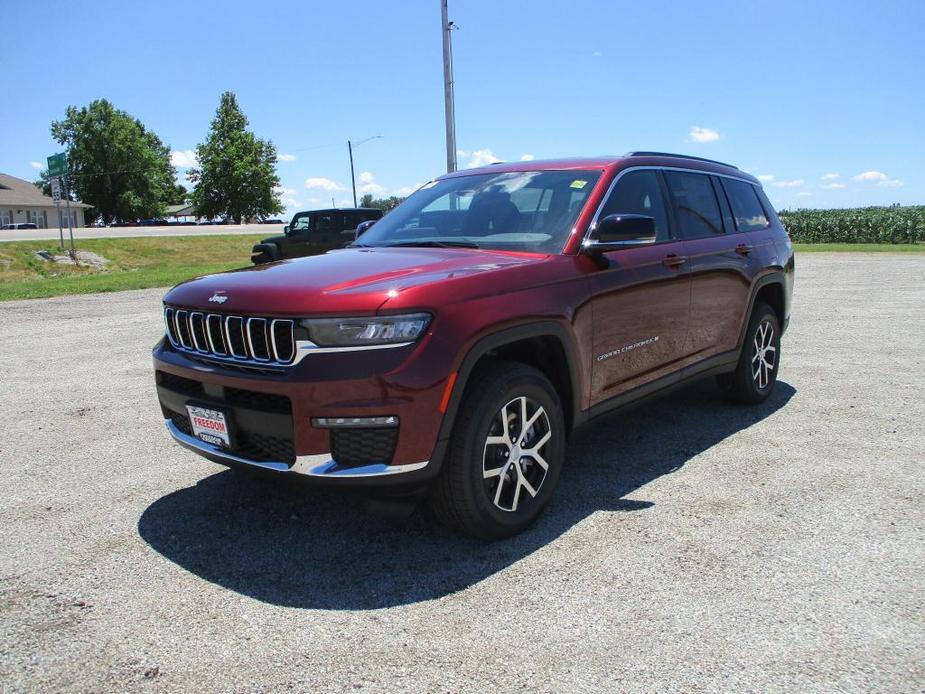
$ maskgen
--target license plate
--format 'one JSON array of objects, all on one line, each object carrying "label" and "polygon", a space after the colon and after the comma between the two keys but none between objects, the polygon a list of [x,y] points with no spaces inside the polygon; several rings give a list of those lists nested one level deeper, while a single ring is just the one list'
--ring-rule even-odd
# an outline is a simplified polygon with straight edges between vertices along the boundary
[{"label": "license plate", "polygon": [[228,425],[225,414],[221,411],[194,405],[186,405],[194,436],[208,443],[218,446],[231,447]]}]

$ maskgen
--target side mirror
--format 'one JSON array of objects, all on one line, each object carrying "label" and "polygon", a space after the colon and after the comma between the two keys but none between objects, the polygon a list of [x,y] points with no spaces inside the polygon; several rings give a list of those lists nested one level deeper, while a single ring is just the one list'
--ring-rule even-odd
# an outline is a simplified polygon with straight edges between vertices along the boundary
[{"label": "side mirror", "polygon": [[355,238],[358,238],[377,222],[375,220],[368,220],[364,221],[357,225],[355,232]]},{"label": "side mirror", "polygon": [[289,225],[285,225],[283,231],[285,235],[289,235]]},{"label": "side mirror", "polygon": [[612,214],[604,217],[598,221],[589,238],[583,244],[583,249],[589,253],[601,253],[619,249],[652,244],[656,239],[655,219],[649,216],[634,214]]}]

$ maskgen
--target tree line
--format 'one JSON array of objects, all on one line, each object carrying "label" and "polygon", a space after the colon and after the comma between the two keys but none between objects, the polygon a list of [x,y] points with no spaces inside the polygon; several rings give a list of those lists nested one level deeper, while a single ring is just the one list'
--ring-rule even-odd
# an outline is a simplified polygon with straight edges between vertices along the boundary
[{"label": "tree line", "polygon": [[[176,181],[176,169],[171,162],[170,150],[157,135],[128,113],[116,108],[107,99],[99,99],[82,108],[68,106],[64,119],[51,124],[52,137],[68,151],[67,179],[72,196],[92,206],[87,212],[88,221],[98,218],[107,223],[165,216],[167,205],[191,203],[196,216],[208,218],[220,217],[239,223],[245,219],[265,217],[283,211],[283,206],[276,190],[280,182],[276,172],[277,152],[272,142],[257,137],[247,128],[248,122],[233,92],[224,92],[205,140],[196,147],[197,165],[188,171],[187,178],[194,188],[190,191]],[[50,195],[50,178],[45,170],[36,184]]]}]

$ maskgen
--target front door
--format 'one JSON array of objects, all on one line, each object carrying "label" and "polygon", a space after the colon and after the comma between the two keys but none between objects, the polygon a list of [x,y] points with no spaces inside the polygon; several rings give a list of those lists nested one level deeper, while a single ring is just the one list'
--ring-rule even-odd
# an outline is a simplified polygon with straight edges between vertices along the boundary
[{"label": "front door", "polygon": [[620,177],[605,202],[599,217],[619,213],[632,213],[650,216],[655,219],[657,235],[654,245],[612,251],[603,255],[600,269],[591,275],[593,338],[591,404],[595,405],[676,370],[685,356],[690,307],[690,276],[681,241],[673,237],[669,221],[666,193],[657,170],[628,171]]}]

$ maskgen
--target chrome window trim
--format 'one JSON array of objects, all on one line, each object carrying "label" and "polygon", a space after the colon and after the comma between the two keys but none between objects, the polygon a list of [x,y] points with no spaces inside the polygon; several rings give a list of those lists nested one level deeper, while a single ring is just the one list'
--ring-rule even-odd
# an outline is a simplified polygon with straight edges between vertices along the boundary
[{"label": "chrome window trim", "polygon": [[[690,173],[733,179],[758,187],[755,183],[741,176],[689,168],[657,165],[632,166],[621,170],[612,181],[597,208],[586,230],[579,247],[579,254],[596,226],[602,211],[617,184],[623,176],[631,172],[648,170]],[[680,239],[669,239],[670,242],[684,240]]]},{"label": "chrome window trim", "polygon": [[297,456],[292,466],[282,461],[258,461],[243,457],[180,431],[171,419],[166,419],[165,423],[169,433],[181,445],[207,458],[216,458],[222,461],[266,469],[285,474],[292,474],[326,478],[363,478],[393,475],[420,470],[427,466],[430,461],[424,461],[401,465],[377,464],[345,468],[332,459],[330,452],[315,455]]}]

